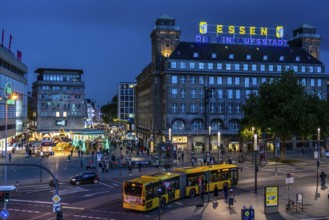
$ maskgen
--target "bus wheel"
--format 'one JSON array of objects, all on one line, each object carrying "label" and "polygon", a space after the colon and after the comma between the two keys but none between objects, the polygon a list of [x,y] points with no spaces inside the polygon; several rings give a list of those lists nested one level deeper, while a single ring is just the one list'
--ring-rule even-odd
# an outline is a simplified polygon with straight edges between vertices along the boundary
[{"label": "bus wheel", "polygon": [[160,202],[161,209],[162,208],[164,208],[166,204],[166,199],[164,198],[162,198]]},{"label": "bus wheel", "polygon": [[191,189],[189,193],[189,197],[191,198],[195,197],[196,193],[195,189]]}]

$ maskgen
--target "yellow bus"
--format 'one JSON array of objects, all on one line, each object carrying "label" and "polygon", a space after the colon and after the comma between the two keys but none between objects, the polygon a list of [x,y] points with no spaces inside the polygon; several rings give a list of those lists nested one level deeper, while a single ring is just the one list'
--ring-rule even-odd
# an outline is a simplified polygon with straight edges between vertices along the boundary
[{"label": "yellow bus", "polygon": [[[226,184],[230,187],[237,185],[238,181],[238,170],[237,165],[231,164],[220,164],[215,165],[196,167],[188,167],[178,168],[171,172],[158,173],[151,175],[146,175],[123,183],[123,208],[134,210],[143,211],[151,210],[160,206],[163,207],[168,203],[186,197],[194,197],[195,195],[200,193],[200,186],[204,187],[207,193],[209,188],[212,192],[216,183],[220,190]],[[159,195],[159,189],[163,192]]]}]

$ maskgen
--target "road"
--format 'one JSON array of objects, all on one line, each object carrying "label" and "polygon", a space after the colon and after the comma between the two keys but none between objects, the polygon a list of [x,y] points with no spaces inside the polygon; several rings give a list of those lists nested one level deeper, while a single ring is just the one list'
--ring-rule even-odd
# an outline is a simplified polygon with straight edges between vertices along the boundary
[{"label": "road", "polygon": [[[132,177],[128,175],[128,170],[123,168],[121,171],[117,168],[107,173],[99,173],[101,180],[99,184],[87,184],[75,186],[69,184],[67,180],[70,176],[81,171],[79,159],[74,157],[71,163],[67,163],[65,154],[43,160],[43,165],[53,171],[58,177],[60,181],[59,190],[60,202],[62,210],[64,214],[64,219],[98,219],[102,220],[137,219],[157,219],[159,214],[158,209],[145,213],[143,213],[122,209],[122,184],[125,179],[129,179],[139,175],[157,172],[156,168],[143,168],[141,173],[135,168]],[[19,168],[10,167],[8,170],[8,184],[14,184],[18,179],[21,183],[18,194],[14,191],[10,192],[10,200],[7,206],[10,215],[9,219],[55,219],[55,215],[52,211],[53,203],[52,198],[55,192],[54,188],[48,185],[49,175],[44,172],[40,176],[40,169],[23,167]],[[314,192],[314,187],[316,184],[316,166],[315,161],[309,158],[305,158],[302,162],[287,164],[280,164],[270,163],[259,167],[257,182],[259,194],[263,192],[265,186],[269,185],[277,185],[281,189],[279,194],[283,203],[288,199],[288,192],[285,181],[287,173],[291,173],[294,177],[294,182],[290,187],[292,199],[298,191],[302,192],[309,191],[315,197],[324,193],[328,190],[319,188]],[[254,180],[254,166],[250,162],[241,164],[242,171],[239,172],[239,184],[235,192],[241,196],[253,196],[255,187]],[[200,198],[193,199],[183,199],[169,204],[163,209],[161,214],[163,219],[169,219],[172,214],[184,209],[188,205],[195,204]],[[41,163],[39,158],[24,159],[18,155],[14,160],[15,163]],[[329,158],[324,158],[320,168],[328,170]],[[202,219],[199,215],[197,219]],[[314,199],[323,199],[323,197]]]}]

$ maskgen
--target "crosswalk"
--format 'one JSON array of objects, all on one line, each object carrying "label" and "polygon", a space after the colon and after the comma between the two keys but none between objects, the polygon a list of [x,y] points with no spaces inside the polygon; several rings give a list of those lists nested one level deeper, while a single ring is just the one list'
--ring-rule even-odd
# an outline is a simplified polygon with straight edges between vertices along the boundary
[{"label": "crosswalk", "polygon": [[[37,184],[29,185],[21,185],[19,189],[19,193],[22,194],[31,194],[46,191],[48,191],[54,194],[55,194],[55,187],[49,186],[48,183],[35,183]],[[59,190],[58,194],[61,195],[65,195],[77,193],[91,191],[90,186],[89,184],[85,185],[78,185],[78,186],[70,184],[69,182],[59,182]],[[105,178],[104,178],[98,183],[106,188],[112,188],[110,189],[118,188],[122,187],[122,183],[117,181]]]}]

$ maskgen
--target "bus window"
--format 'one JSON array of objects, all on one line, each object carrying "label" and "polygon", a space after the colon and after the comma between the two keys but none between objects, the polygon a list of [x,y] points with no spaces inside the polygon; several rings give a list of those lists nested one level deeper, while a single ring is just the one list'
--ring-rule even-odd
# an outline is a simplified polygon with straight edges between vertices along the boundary
[{"label": "bus window", "polygon": [[124,186],[124,190],[126,195],[139,196],[143,195],[142,194],[142,187],[143,185],[138,183],[134,183],[126,182]]}]

